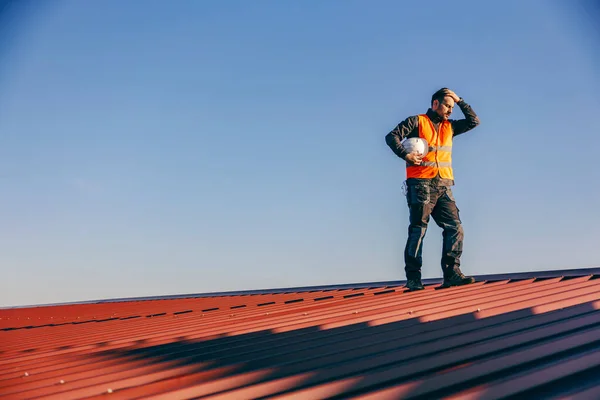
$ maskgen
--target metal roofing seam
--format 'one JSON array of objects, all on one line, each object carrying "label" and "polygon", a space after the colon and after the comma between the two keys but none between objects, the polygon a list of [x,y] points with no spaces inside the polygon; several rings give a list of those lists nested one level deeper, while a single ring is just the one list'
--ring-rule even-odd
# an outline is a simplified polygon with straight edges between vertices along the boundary
[{"label": "metal roofing seam", "polygon": [[[112,318],[129,318],[136,316],[156,315],[157,306],[132,307],[118,303],[101,303],[103,304],[85,305],[83,309],[78,311],[72,306],[43,307],[29,310],[25,309],[0,310],[0,327],[4,328],[11,327],[22,327],[29,326],[34,323],[38,325],[44,325],[48,323],[63,324],[74,322],[82,323],[88,321],[97,321]],[[349,294],[339,292],[337,293],[327,293],[327,297],[320,293],[310,293],[302,296],[294,295],[272,295],[272,299],[251,299],[242,303],[239,299],[225,299],[220,301],[210,298],[195,299],[191,301],[171,300],[161,302],[161,314],[170,314],[191,311],[199,312],[218,311],[225,313],[238,309],[233,307],[263,307],[269,303],[273,302],[280,308],[301,300],[304,302],[329,300],[333,301],[342,299]],[[350,296],[375,294],[381,292],[381,288],[373,288],[355,292]],[[12,314],[21,313],[19,317]],[[391,292],[395,289],[387,289]]]},{"label": "metal roofing seam", "polygon": [[[308,314],[299,316],[293,313],[283,319],[278,319],[276,323],[271,319],[267,320],[263,318],[259,320],[259,324],[251,323],[249,328],[239,329],[249,324],[245,323],[239,323],[235,324],[237,329],[226,334],[233,335],[255,332],[262,329],[266,326],[272,329],[275,327],[289,323],[293,325],[301,324],[307,321],[314,325],[313,321],[322,319],[329,320],[334,315],[344,318],[344,314],[352,316],[355,311],[366,312],[370,311],[377,312],[387,307],[392,308],[402,307],[405,303],[418,302],[424,298],[429,296],[434,297],[443,295],[433,292],[432,288],[424,291],[411,293],[395,293],[384,296],[380,298],[362,298],[353,302],[340,302],[327,307],[322,310],[312,310],[308,309],[302,310]],[[450,298],[455,298],[455,292],[451,289],[446,289],[445,297]],[[469,290],[474,290],[474,288],[465,288],[465,294]],[[484,285],[482,281],[478,286]]]},{"label": "metal roofing seam", "polygon": [[[120,320],[116,320],[112,321],[108,321],[103,323],[103,325],[99,326],[82,325],[82,330],[89,329],[97,332],[107,326],[106,324],[113,322],[117,322]],[[70,326],[62,326],[58,327],[53,327],[35,328],[38,329],[53,329],[49,332],[53,332],[53,336],[57,334],[54,332],[59,332],[63,329],[68,332],[71,332],[73,328]],[[39,336],[38,331],[35,332],[31,331],[25,332],[30,333],[35,336]],[[157,324],[160,324],[162,320],[160,319],[153,319],[152,324],[155,320]],[[183,314],[189,317],[196,317],[197,314],[190,316],[187,314]],[[209,319],[212,315],[208,316],[204,316],[203,318]],[[264,311],[259,313],[262,315]],[[174,317],[172,316],[164,316],[167,317]],[[129,321],[136,321],[134,320],[126,320]]]},{"label": "metal roofing seam", "polygon": [[[591,399],[596,399],[600,398],[600,386],[595,385],[581,390],[573,389],[567,391],[567,394],[560,394],[556,396],[548,396],[548,398],[566,400]],[[598,371],[593,371],[595,376],[594,378],[598,375]]]},{"label": "metal roofing seam", "polygon": [[543,365],[530,371],[494,381],[484,384],[468,391],[468,396],[473,397],[496,399],[518,394],[524,391],[529,390],[544,385],[550,384],[557,380],[562,379],[567,375],[571,375],[579,373],[588,369],[600,366],[600,350],[596,349],[589,353],[577,354],[568,358],[557,364]]},{"label": "metal roofing seam", "polygon": [[[246,312],[244,314],[245,318],[255,316],[261,319],[265,314],[267,312],[271,315],[276,314],[279,310],[270,309],[269,311],[262,311],[262,310],[256,313]],[[293,313],[295,309],[291,305],[287,305],[286,308],[282,309],[283,313]],[[326,307],[326,305],[320,304],[310,306],[305,306],[301,305],[298,307],[308,307],[313,310],[320,307]],[[94,332],[98,332],[106,326],[102,326],[100,327],[94,327]],[[230,319],[230,314],[228,313],[222,315],[225,320]],[[214,318],[218,316],[218,314],[213,314],[204,318]],[[156,333],[155,328],[148,325],[148,331],[151,327],[152,332]],[[207,322],[204,320],[199,320],[198,323],[200,324],[204,324]],[[157,324],[162,323],[161,320],[157,320]],[[231,324],[235,325],[236,323],[234,320]],[[194,315],[190,318],[195,318],[196,316]],[[141,333],[137,330],[136,328],[136,333]],[[67,329],[70,327],[65,327],[63,328]],[[44,328],[38,328],[41,329],[46,329]]]},{"label": "metal roofing seam", "polygon": [[[123,398],[127,399],[134,398],[146,399],[151,397],[150,393],[168,393],[168,398],[178,398],[173,396],[173,392],[183,387],[191,386],[201,380],[208,382],[212,379],[210,375],[211,371],[206,372],[197,372],[170,379],[166,379],[150,381],[141,388],[140,385],[132,385],[130,381],[120,381],[112,382],[110,386],[118,396],[117,398]],[[85,394],[86,400],[97,399],[106,399],[106,392],[102,393],[108,385],[100,385],[96,388],[87,388],[80,393]],[[258,372],[248,376],[248,382],[252,382],[265,376],[263,372]],[[68,398],[57,396],[56,398],[60,400],[77,399],[83,397],[78,393],[70,393]],[[225,377],[230,369],[223,367],[218,372]],[[158,397],[165,400],[165,394]],[[92,395],[87,397],[88,392]]]},{"label": "metal roofing seam", "polygon": [[[140,376],[146,381],[188,374],[197,371],[197,366],[185,366],[167,365],[159,367],[155,365],[140,365],[132,368],[128,363],[126,367],[116,368],[108,370],[88,370],[71,375],[62,374],[65,379],[61,379],[66,383],[59,385],[70,390],[92,386],[96,383],[109,381],[113,378],[122,379]],[[2,393],[6,394],[15,395],[20,392],[25,394],[29,398],[50,394],[57,392],[55,387],[60,381],[61,376],[56,376],[36,380],[28,379],[26,383],[18,383],[8,386],[3,387]]]},{"label": "metal roofing seam", "polygon": [[[329,329],[354,323],[367,322],[371,325],[393,322],[416,317],[420,317],[422,322],[430,318],[434,318],[441,312],[445,316],[452,316],[462,313],[470,313],[486,307],[490,299],[500,299],[515,298],[524,290],[528,293],[527,289],[520,288],[525,285],[519,282],[503,284],[499,282],[485,286],[481,290],[474,291],[472,295],[468,292],[453,292],[461,294],[457,296],[445,296],[441,295],[437,297],[431,296],[425,302],[417,301],[407,304],[403,307],[392,307],[388,309],[380,308],[370,312],[360,312],[357,316],[349,318],[343,315],[327,318],[327,322],[321,326],[321,329]],[[558,281],[542,281],[528,284],[543,287],[555,287],[561,283]],[[444,300],[440,303],[436,302],[440,297]]]},{"label": "metal roofing seam", "polygon": [[4,389],[18,386],[19,390],[23,390],[29,387],[40,387],[54,384],[68,375],[69,385],[74,381],[87,377],[96,376],[99,370],[104,374],[135,369],[141,370],[145,369],[149,371],[166,368],[175,367],[175,363],[163,362],[159,368],[154,365],[150,365],[144,360],[110,360],[98,361],[90,358],[82,358],[78,364],[72,363],[68,365],[56,364],[48,364],[43,369],[40,367],[28,368],[28,372],[32,379],[27,379],[27,384],[23,384],[22,373],[17,378],[11,377],[7,379],[7,382],[2,382],[1,388]]},{"label": "metal roofing seam", "polygon": [[[494,296],[486,298],[486,302],[481,302],[479,309],[473,309],[474,305],[470,304],[466,307],[455,309],[449,312],[436,314],[433,318],[443,318],[454,315],[458,312],[465,311],[477,311],[477,316],[482,318],[504,312],[503,310],[509,310],[514,309],[515,305],[522,308],[548,304],[550,302],[570,298],[579,294],[585,294],[600,291],[600,280],[591,280],[587,277],[583,277],[582,280],[569,280],[567,284],[554,283],[537,288],[530,293],[511,293],[511,296]],[[426,318],[422,321],[427,321],[431,319]]]}]

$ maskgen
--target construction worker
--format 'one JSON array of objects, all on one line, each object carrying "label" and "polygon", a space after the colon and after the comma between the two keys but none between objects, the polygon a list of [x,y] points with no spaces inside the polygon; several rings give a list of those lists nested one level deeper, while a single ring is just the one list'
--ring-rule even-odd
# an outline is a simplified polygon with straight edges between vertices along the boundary
[{"label": "construction worker", "polygon": [[[409,211],[409,220],[408,237],[404,251],[405,269],[407,280],[406,287],[411,291],[424,289],[421,280],[422,256],[423,242],[430,217],[443,229],[443,245],[441,261],[443,276],[442,287],[459,286],[475,282],[475,278],[465,276],[460,269],[460,259],[462,254],[464,233],[457,206],[451,188],[454,184],[454,176],[452,168],[452,144],[455,137],[471,130],[479,125],[480,121],[470,106],[450,89],[442,88],[431,96],[431,106],[425,114],[409,116],[384,137],[387,144],[395,154],[406,162],[406,194]],[[457,120],[449,119],[455,105],[459,107],[466,118]],[[411,150],[409,142],[419,141],[428,145],[425,151]]]}]

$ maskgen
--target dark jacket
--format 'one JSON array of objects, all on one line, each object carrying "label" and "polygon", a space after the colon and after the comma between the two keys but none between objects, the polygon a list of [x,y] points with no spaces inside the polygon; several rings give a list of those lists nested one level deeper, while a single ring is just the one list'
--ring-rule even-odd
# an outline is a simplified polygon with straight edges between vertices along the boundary
[{"label": "dark jacket", "polygon": [[[401,146],[401,142],[406,138],[419,137],[418,119],[418,115],[413,115],[401,122],[390,132],[386,135],[385,139],[387,144],[398,157],[405,159],[407,153],[405,149]],[[453,130],[453,138],[471,130],[480,124],[479,118],[470,106],[461,99],[457,104],[463,113],[465,117],[464,119],[455,120],[449,119]],[[407,184],[428,183],[439,185],[447,185],[449,186],[454,184],[454,180],[443,179],[438,176],[432,179],[419,179],[411,178],[407,180]],[[433,123],[437,131],[439,129],[439,125],[442,120],[439,115],[429,108],[426,113]]]}]

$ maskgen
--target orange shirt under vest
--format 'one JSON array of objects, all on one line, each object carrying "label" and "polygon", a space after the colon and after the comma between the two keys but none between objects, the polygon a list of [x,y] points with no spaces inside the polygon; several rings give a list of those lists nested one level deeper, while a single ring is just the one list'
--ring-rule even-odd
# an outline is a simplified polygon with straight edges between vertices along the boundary
[{"label": "orange shirt under vest", "polygon": [[433,123],[426,114],[420,114],[418,118],[419,137],[425,139],[429,145],[429,152],[422,160],[421,166],[407,165],[407,178],[434,178],[439,172],[440,178],[450,179],[454,179],[452,167],[452,151],[453,131],[450,121],[441,121],[438,127],[439,132],[437,132]]}]

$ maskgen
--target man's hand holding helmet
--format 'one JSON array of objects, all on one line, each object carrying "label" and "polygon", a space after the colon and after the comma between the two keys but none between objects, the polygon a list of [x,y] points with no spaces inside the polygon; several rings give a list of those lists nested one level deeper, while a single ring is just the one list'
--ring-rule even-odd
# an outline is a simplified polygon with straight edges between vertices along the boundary
[{"label": "man's hand holding helmet", "polygon": [[425,139],[421,138],[408,138],[402,142],[402,145],[407,152],[407,156],[405,157],[405,161],[412,165],[421,165],[423,157],[428,153],[429,149],[428,143]]},{"label": "man's hand holding helmet", "polygon": [[408,154],[405,159],[409,164],[414,165],[420,165],[422,161],[423,154],[419,152],[415,151],[412,151],[414,152]]}]

